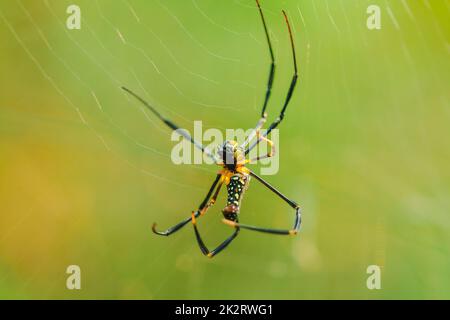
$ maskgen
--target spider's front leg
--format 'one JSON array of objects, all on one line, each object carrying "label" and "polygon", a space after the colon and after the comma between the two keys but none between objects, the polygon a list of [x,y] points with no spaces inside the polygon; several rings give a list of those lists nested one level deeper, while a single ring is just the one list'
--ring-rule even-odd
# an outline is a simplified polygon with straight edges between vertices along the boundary
[{"label": "spider's front leg", "polygon": [[253,163],[260,160],[270,158],[274,156],[275,152],[275,146],[273,142],[274,141],[272,141],[263,135],[261,134],[260,130],[257,130],[256,134],[258,142],[259,141],[266,141],[270,148],[266,155],[260,156],[259,155],[253,158],[246,161],[246,163]]}]

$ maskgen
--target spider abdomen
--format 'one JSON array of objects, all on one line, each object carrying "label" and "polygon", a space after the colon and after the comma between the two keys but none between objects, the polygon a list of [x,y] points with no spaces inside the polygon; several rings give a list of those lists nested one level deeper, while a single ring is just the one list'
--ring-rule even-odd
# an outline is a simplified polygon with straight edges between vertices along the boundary
[{"label": "spider abdomen", "polygon": [[227,185],[227,206],[223,210],[224,217],[229,220],[235,221],[239,212],[242,198],[248,186],[250,178],[249,176],[241,173],[236,173],[230,177],[229,183]]}]

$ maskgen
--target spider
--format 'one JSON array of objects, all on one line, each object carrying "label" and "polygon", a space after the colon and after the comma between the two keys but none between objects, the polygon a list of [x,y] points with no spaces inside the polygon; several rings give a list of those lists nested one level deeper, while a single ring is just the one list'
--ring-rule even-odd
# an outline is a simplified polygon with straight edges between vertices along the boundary
[{"label": "spider", "polygon": [[[170,236],[188,224],[192,223],[198,244],[203,254],[208,257],[212,258],[227,247],[237,236],[241,229],[251,230],[266,233],[281,235],[297,235],[301,222],[301,214],[299,205],[284,195],[278,190],[248,168],[246,164],[273,156],[275,148],[273,142],[267,138],[268,134],[282,122],[288,105],[292,97],[298,78],[298,71],[295,47],[291,27],[286,12],[282,11],[288,29],[293,58],[294,72],[284,104],[279,115],[265,131],[261,131],[267,119],[266,109],[271,93],[275,72],[275,59],[271,42],[263,11],[258,0],[255,0],[259,11],[269,50],[271,61],[268,82],[260,119],[243,144],[239,145],[236,141],[226,141],[219,147],[218,152],[214,154],[171,121],[160,114],[153,106],[129,89],[122,87],[126,92],[134,97],[144,105],[157,117],[171,129],[176,131],[214,161],[221,168],[207,194],[197,210],[193,211],[189,217],[165,231],[158,231],[154,223],[151,230],[157,235],[164,236]],[[239,215],[242,198],[249,185],[250,178],[254,178],[288,204],[296,212],[292,229],[278,229],[266,228],[239,223]],[[223,211],[223,223],[233,228],[235,232],[213,250],[209,250],[202,239],[197,226],[197,219],[206,214],[209,209],[214,205],[223,185],[225,185],[228,193],[227,203]],[[266,141],[271,148],[266,155],[250,159],[245,159],[249,152],[262,141]]]}]

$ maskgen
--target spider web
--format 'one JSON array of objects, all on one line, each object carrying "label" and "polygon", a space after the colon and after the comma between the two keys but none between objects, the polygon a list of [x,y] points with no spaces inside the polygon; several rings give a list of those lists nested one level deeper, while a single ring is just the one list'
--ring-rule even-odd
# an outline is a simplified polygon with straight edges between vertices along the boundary
[{"label": "spider web", "polygon": [[[126,84],[115,69],[111,68],[104,63],[105,55],[112,61],[118,69],[125,69],[134,84],[134,90],[139,92],[160,110],[170,116],[175,117],[183,124],[190,123],[193,119],[186,118],[182,113],[166,106],[151,95],[143,82],[142,75],[135,68],[127,66],[127,61],[120,59],[114,51],[120,46],[131,52],[138,53],[139,63],[145,69],[156,74],[161,82],[188,104],[199,110],[204,109],[221,110],[227,112],[239,111],[242,106],[229,106],[203,101],[201,97],[192,97],[177,82],[176,78],[162,70],[148,49],[141,46],[128,37],[135,28],[143,30],[162,48],[166,59],[170,60],[177,71],[191,77],[192,81],[218,86],[226,85],[224,81],[211,75],[201,74],[180,60],[179,54],[169,47],[164,40],[164,32],[157,32],[155,26],[150,26],[144,17],[145,13],[138,13],[130,2],[126,0],[113,4],[123,9],[122,15],[126,17],[127,25],[134,25],[127,33],[122,30],[124,24],[119,26],[108,17],[108,6],[103,2],[97,0],[88,5],[81,5],[82,15],[82,30],[89,33],[93,41],[89,44],[84,43],[65,26],[66,15],[61,14],[61,7],[53,1],[44,0],[40,3],[41,7],[65,37],[68,45],[74,48],[78,57],[88,62],[101,76],[101,81],[105,83],[111,92],[119,91],[122,96],[121,104],[126,104],[129,112],[138,112],[145,121],[167,141],[170,133],[162,124],[147,113],[145,109],[120,91],[120,87]],[[5,9],[0,11],[1,20],[42,76],[75,114],[81,124],[88,129],[98,142],[99,148],[103,148],[114,157],[124,163],[132,170],[136,170],[146,178],[175,186],[179,188],[205,190],[204,186],[181,181],[174,176],[163,175],[159,170],[152,170],[128,158],[114,146],[114,142],[104,136],[104,131],[113,131],[122,136],[128,143],[143,151],[156,155],[170,163],[170,154],[168,148],[164,150],[158,149],[145,142],[142,138],[130,133],[128,128],[115,116],[110,113],[111,107],[101,97],[100,89],[94,86],[86,78],[90,76],[78,70],[64,54],[60,52],[60,47],[37,19],[25,1],[17,0],[14,5],[22,17],[34,30],[34,40],[46,49],[48,54],[77,86],[77,90],[90,98],[90,103],[82,106],[73,95],[73,91],[58,82],[52,72],[30,48],[31,46],[17,27],[12,24]],[[170,6],[156,0],[153,5],[166,15],[165,19],[171,22],[184,33],[187,38],[215,63],[230,63],[240,66],[246,64],[238,58],[215,52],[199,40],[185,25]],[[262,45],[253,34],[247,31],[239,32],[218,24],[205,13],[197,2],[193,0],[192,5],[207,22],[219,27],[234,36],[243,37]],[[110,33],[116,36],[115,43],[106,44],[93,25],[100,20]],[[255,92],[253,109],[256,110],[256,96],[257,88],[241,79],[232,80],[235,84],[247,86]],[[199,170],[211,176],[212,170],[199,166],[192,165],[189,169]],[[167,250],[162,250],[157,258],[162,259]],[[101,115],[101,125],[96,120],[97,112]],[[35,279],[40,272],[36,271],[29,281]],[[55,283],[46,290],[50,293],[56,285]],[[194,242],[189,249],[197,248]],[[179,244],[182,238],[172,244]],[[223,129],[222,125],[213,127]],[[39,263],[34,270],[39,270]],[[151,294],[158,294],[157,290]],[[22,216],[20,224],[24,221]]]},{"label": "spider web", "polygon": [[[172,168],[170,158],[170,131],[141,106],[119,89],[124,85],[137,92],[162,112],[184,127],[205,116],[210,127],[224,129],[246,117],[248,127],[256,121],[264,91],[268,64],[266,46],[253,1],[234,0],[213,11],[212,1],[188,0],[181,5],[168,1],[136,1],[126,0],[111,2],[97,0],[81,3],[83,38],[65,27],[65,5],[55,1],[45,0],[30,7],[27,1],[18,0],[0,7],[0,21],[44,79],[65,102],[60,108],[70,108],[74,118],[99,143],[97,147],[127,166],[129,173],[136,172],[148,183],[173,188],[175,194],[193,190],[202,197],[216,168],[193,165],[188,167]],[[270,32],[278,61],[290,61],[285,38],[281,39],[283,25],[278,10],[287,6],[295,36],[299,41],[297,49],[300,54],[301,105],[307,106],[316,103],[317,90],[310,79],[323,71],[316,57],[327,57],[329,49],[325,40],[315,37],[321,30],[358,52],[362,43],[367,50],[371,45],[361,29],[353,26],[362,22],[348,11],[344,0],[318,2],[314,1],[270,3],[266,0],[264,11],[270,21]],[[211,271],[192,257],[199,252],[190,230],[182,232],[163,246],[154,247],[152,260],[143,258],[134,262],[144,262],[143,269],[137,269],[134,281],[146,282],[148,269],[160,275],[150,290],[150,297],[167,296],[173,283],[171,278],[183,270],[191,271],[186,280],[192,289],[188,297],[203,297],[201,282]],[[428,95],[420,81],[421,70],[417,68],[417,57],[410,45],[404,25],[408,24],[416,31],[425,56],[432,61],[434,53],[428,42],[423,26],[416,17],[417,9],[410,1],[402,0],[394,4],[389,1],[376,1],[384,10],[383,23],[390,26],[399,42],[415,96],[425,107]],[[295,281],[307,280],[291,273],[291,262],[284,260],[267,261],[263,255],[248,246],[234,254],[234,259],[214,262],[218,283],[227,283],[227,272],[238,273],[247,269],[246,260],[250,259],[254,265],[268,265],[253,272],[258,276],[284,280],[288,290],[295,290]],[[339,46],[334,53],[337,75],[329,83],[331,92],[339,92],[342,105],[353,106],[361,102],[354,94],[351,87],[354,70],[348,70],[347,50]],[[300,244],[294,244],[290,256],[304,269],[319,267],[323,259],[314,241],[306,240]],[[386,218],[381,214],[376,220],[375,247],[370,249],[377,262],[384,265],[386,260]],[[296,190],[309,210],[308,233],[315,234],[317,222],[314,212],[319,211],[314,187]],[[428,29],[449,54],[448,38],[442,25],[436,23]],[[36,208],[31,208],[8,229],[2,239],[6,241],[33,213]],[[244,42],[258,49],[249,53],[227,49],[225,43]],[[41,260],[33,268],[26,282],[33,283],[47,265]],[[44,294],[51,295],[58,291],[60,278],[48,282]],[[368,64],[366,72],[369,81],[376,85],[377,66]],[[187,250],[172,263],[164,262],[180,245]],[[391,93],[384,101],[391,106],[402,105],[401,98]],[[393,182],[373,176],[369,182],[376,188]],[[144,251],[150,244],[145,233],[135,249]],[[203,224],[201,229],[206,239],[218,231]],[[369,1],[355,1],[356,11],[364,13]],[[353,165],[355,171],[363,175],[366,168],[362,159]],[[436,10],[428,0],[420,2],[432,17]],[[13,22],[17,17],[34,30],[28,32]],[[79,70],[71,58],[91,67],[91,71]],[[449,113],[447,97],[443,94],[438,104]],[[442,76],[437,67],[432,65],[431,78],[438,79]],[[52,31],[40,17],[43,13],[57,29]],[[395,68],[394,61],[385,53],[383,64]],[[433,223],[449,225],[445,217],[437,215]],[[229,19],[224,18],[226,10],[243,12]],[[224,87],[229,88],[228,99],[217,99]],[[170,224],[182,216],[164,218],[164,224]],[[185,211],[189,213],[201,199],[195,199]],[[25,254],[15,256],[17,262],[26,261]],[[204,29],[211,29],[216,36],[205,36]],[[63,72],[71,81],[58,82]],[[46,49],[44,54],[33,51],[35,46]],[[245,71],[242,78],[237,71],[226,73],[227,69]],[[307,252],[309,256],[300,258],[298,251]],[[446,82],[442,81],[439,90],[444,93]],[[16,17],[9,14],[9,6],[13,7]],[[69,56],[63,46],[71,47],[72,52]],[[217,66],[219,72],[211,72],[212,66]],[[73,224],[79,223],[79,217],[73,217]],[[256,50],[261,58],[251,56]],[[6,273],[0,283],[4,282],[10,273]],[[409,145],[398,146],[408,151]],[[61,46],[57,41],[62,39],[66,42]],[[277,103],[283,98],[273,97]],[[319,112],[316,117],[327,117]],[[431,245],[424,240],[423,246]],[[134,150],[127,152],[129,145]],[[252,16],[252,22],[245,21]]]}]

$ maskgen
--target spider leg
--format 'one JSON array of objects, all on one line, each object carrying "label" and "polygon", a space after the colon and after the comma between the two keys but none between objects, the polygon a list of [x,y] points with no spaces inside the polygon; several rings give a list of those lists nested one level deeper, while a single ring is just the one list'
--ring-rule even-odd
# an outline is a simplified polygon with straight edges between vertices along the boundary
[{"label": "spider leg", "polygon": [[257,124],[255,128],[240,147],[245,148],[248,144],[254,137],[257,131],[260,130],[265,123],[267,119],[267,115],[266,110],[271,94],[275,75],[275,57],[273,51],[272,45],[264,15],[262,9],[260,5],[259,0],[256,1],[260,14],[267,42],[271,61],[268,80],[265,97],[261,113],[261,117]]},{"label": "spider leg", "polygon": [[239,227],[237,227],[233,234],[212,251],[207,248],[202,239],[198,230],[197,223],[197,217],[202,215],[206,213],[206,212],[215,202],[222,186],[225,180],[223,175],[222,178],[217,188],[215,193],[207,205],[205,205],[203,210],[198,214],[199,211],[192,213],[191,219],[194,229],[197,241],[201,250],[203,254],[210,258],[214,257],[217,254],[228,246],[234,239],[238,235],[239,231]]},{"label": "spider leg", "polygon": [[[263,134],[262,136],[265,137],[274,129],[281,123],[284,118],[286,110],[290,102],[295,88],[297,83],[298,75],[298,68],[297,63],[296,52],[292,32],[290,24],[287,15],[284,10],[283,13],[288,29],[293,56],[294,72],[288,92],[282,109],[278,117],[269,127]],[[244,153],[247,154],[262,140],[261,137],[255,141]]]},{"label": "spider leg", "polygon": [[251,163],[264,159],[272,157],[275,153],[275,146],[273,142],[267,138],[262,136],[260,133],[259,129],[257,132],[257,136],[259,140],[259,138],[262,140],[266,141],[269,145],[270,149],[266,155],[254,157],[254,158],[247,160],[247,163]]},{"label": "spider leg", "polygon": [[[156,234],[162,236],[169,236],[179,230],[190,222],[191,222],[192,218],[193,217],[190,217],[186,219],[172,227],[171,227],[164,231],[157,231],[156,229],[157,225],[155,222],[152,227],[152,231]],[[200,212],[198,211],[195,213],[196,217],[200,216]]]},{"label": "spider leg", "polygon": [[270,98],[275,74],[275,59],[274,55],[271,41],[266,23],[264,15],[262,9],[258,0],[256,0],[257,5],[259,10],[265,33],[268,45],[271,61],[269,76],[266,93],[264,102],[261,114],[261,118],[266,119],[267,115],[265,111],[267,107],[268,102]]},{"label": "spider leg", "polygon": [[250,133],[247,137],[243,144],[240,147],[244,150],[247,146],[253,139],[258,133],[264,125],[266,123],[267,119],[266,117],[262,117],[258,122],[256,126]]},{"label": "spider leg", "polygon": [[171,121],[162,116],[158,111],[145,100],[135,93],[129,89],[125,87],[121,87],[124,91],[131,95],[139,101],[145,106],[157,117],[163,122],[170,128],[175,131],[193,144],[197,148],[207,155],[210,159],[213,159],[217,164],[218,160],[214,154],[207,148],[193,138],[189,133],[182,129]]},{"label": "spider leg", "polygon": [[[174,233],[182,228],[190,222],[191,222],[193,218],[196,218],[206,213],[207,210],[214,204],[219,192],[221,187],[223,183],[223,177],[220,172],[216,177],[216,178],[211,187],[207,195],[203,201],[200,205],[197,211],[193,212],[192,216],[186,219],[172,227],[166,230],[161,232],[156,230],[156,223],[153,223],[152,230],[155,234],[163,236],[168,236]],[[211,199],[211,196],[215,188],[219,184],[215,193]]]},{"label": "spider leg", "polygon": [[234,231],[233,234],[224,241],[218,246],[214,249],[210,251],[206,246],[203,241],[198,230],[195,218],[194,219],[194,215],[192,218],[195,233],[198,244],[203,254],[208,257],[211,258],[218,254],[219,253],[229,245],[236,237],[239,233],[240,229],[239,226],[236,226]]},{"label": "spider leg", "polygon": [[223,219],[223,223],[235,228],[239,228],[261,232],[282,235],[296,235],[300,229],[301,221],[301,212],[300,208],[297,203],[289,199],[263,179],[254,173],[250,171],[250,175],[255,178],[259,181],[270,190],[273,192],[290,205],[295,211],[295,216],[294,223],[292,229],[276,229],[259,227],[250,225],[240,224],[240,223],[225,219]]}]

